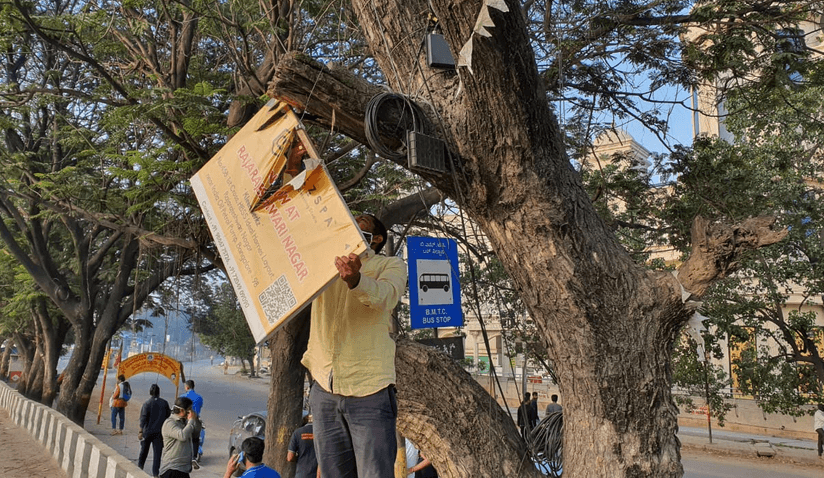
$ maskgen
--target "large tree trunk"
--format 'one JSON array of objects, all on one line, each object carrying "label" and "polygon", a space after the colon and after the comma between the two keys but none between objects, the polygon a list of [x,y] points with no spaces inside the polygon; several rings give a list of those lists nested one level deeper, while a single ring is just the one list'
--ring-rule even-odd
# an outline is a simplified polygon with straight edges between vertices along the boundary
[{"label": "large tree trunk", "polygon": [[401,434],[412,440],[433,464],[440,477],[453,478],[488,476],[493,477],[543,477],[531,462],[526,446],[508,413],[459,365],[450,357],[434,349],[406,339],[398,339],[396,353],[396,365],[398,396],[398,429]]},{"label": "large tree trunk", "polygon": [[289,441],[294,430],[302,425],[301,415],[304,399],[304,378],[307,370],[300,362],[308,343],[311,308],[307,307],[303,312],[277,331],[269,341],[270,356],[272,361],[270,391],[267,409],[269,417],[266,434],[267,445],[264,460],[268,465],[280,471],[284,478],[293,477],[295,472],[295,464],[286,461]]},{"label": "large tree trunk", "polygon": [[[84,399],[78,396],[76,392],[85,372],[91,351],[91,342],[92,332],[90,322],[80,320],[75,322],[75,348],[64,371],[64,376],[57,401],[54,408],[81,426],[85,418],[85,412],[91,396],[85,397],[85,404],[81,403]],[[103,356],[94,368],[95,373],[99,373]]]},{"label": "large tree trunk", "polygon": [[0,339],[0,343],[4,343],[5,347],[3,351],[2,355],[0,355],[0,380],[6,380],[8,377],[12,347],[14,346],[13,340],[4,338]]},{"label": "large tree trunk", "polygon": [[45,298],[38,298],[34,304],[32,314],[40,324],[39,330],[42,336],[43,350],[43,384],[40,402],[50,407],[57,394],[57,375],[56,370],[63,343],[70,327],[69,322],[59,313],[54,319],[50,316]]},{"label": "large tree trunk", "polygon": [[14,333],[14,340],[17,346],[18,352],[18,360],[20,360],[21,370],[21,377],[18,383],[17,389],[20,393],[25,395],[30,378],[30,372],[35,356],[35,344],[32,339],[25,335],[20,333]]},{"label": "large tree trunk", "polygon": [[40,402],[42,399],[43,385],[45,364],[40,344],[38,343],[37,349],[29,371],[30,378],[27,382],[24,394],[29,399]]},{"label": "large tree trunk", "polygon": [[[484,231],[519,290],[555,365],[565,403],[564,441],[566,450],[564,475],[575,477],[681,476],[679,445],[676,435],[676,410],[670,395],[669,356],[675,334],[697,306],[683,298],[681,286],[698,298],[712,281],[734,269],[734,258],[741,250],[778,241],[782,235],[771,232],[769,220],[757,225],[714,229],[705,223],[694,225],[693,256],[681,268],[678,279],[667,273],[648,271],[634,263],[596,213],[567,157],[558,126],[545,99],[523,20],[515,3],[509,2],[510,13],[491,11],[495,26],[490,39],[471,34],[483,1],[461,2],[405,0],[352,1],[368,41],[391,86],[400,93],[429,92],[425,100],[435,107],[444,129],[437,132],[458,160],[451,176],[422,175],[455,200]],[[361,139],[363,110],[358,105],[367,103],[370,90],[333,77],[340,73],[318,68],[313,80],[314,93],[296,93],[303,85],[290,81],[290,89],[274,81],[275,96],[285,97],[315,116],[318,123],[329,124],[333,110],[340,131]],[[476,430],[447,425],[431,426],[427,440],[440,443],[426,455],[453,477],[477,468],[480,458],[499,462],[520,454],[519,440],[513,425],[497,450],[487,450],[477,443],[458,443]],[[426,18],[419,13],[433,8],[455,57],[465,41],[473,37],[473,73],[462,67],[457,74],[421,72],[418,41],[410,41],[410,32],[425,31]],[[408,390],[426,407],[448,407],[439,393]],[[456,406],[442,416],[459,416],[464,409]],[[462,456],[449,454],[451,448],[467,450]]]},{"label": "large tree trunk", "polygon": [[[96,312],[90,308],[82,311],[86,315],[77,317],[71,321],[77,336],[77,346],[68,366],[57,405],[57,410],[82,427],[91,396],[101,370],[101,366],[107,345],[111,337],[128,316],[124,311],[120,301],[127,296],[127,289],[135,287],[128,283],[136,265],[138,250],[138,241],[133,238],[128,238],[120,252],[117,274],[106,294],[99,302],[103,307],[96,313],[95,321],[90,320]],[[66,388],[67,380],[70,386]]]}]

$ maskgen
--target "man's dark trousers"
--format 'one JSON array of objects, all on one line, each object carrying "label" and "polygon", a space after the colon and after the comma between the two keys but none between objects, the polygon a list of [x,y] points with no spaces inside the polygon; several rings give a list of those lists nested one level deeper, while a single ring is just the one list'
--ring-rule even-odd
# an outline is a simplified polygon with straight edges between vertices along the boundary
[{"label": "man's dark trousers", "polygon": [[141,445],[138,462],[138,466],[143,469],[147,458],[150,446],[153,453],[152,472],[152,476],[159,476],[159,472],[163,443],[162,434],[158,432],[146,435],[145,435]]},{"label": "man's dark trousers", "polygon": [[347,397],[329,393],[314,382],[310,396],[310,405],[313,415],[315,447],[319,466],[323,475],[344,478],[382,478],[394,476],[394,462],[397,451],[396,428],[397,406],[394,387],[390,386],[366,397]]},{"label": "man's dark trousers", "polygon": [[159,477],[162,478],[190,478],[190,474],[185,472],[183,472],[176,470],[167,470],[164,474]]}]

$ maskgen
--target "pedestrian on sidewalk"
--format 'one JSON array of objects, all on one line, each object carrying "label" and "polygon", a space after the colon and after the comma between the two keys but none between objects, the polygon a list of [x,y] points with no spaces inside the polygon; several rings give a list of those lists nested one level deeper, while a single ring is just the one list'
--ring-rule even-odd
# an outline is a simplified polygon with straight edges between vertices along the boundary
[{"label": "pedestrian on sidewalk", "polygon": [[[111,418],[112,430],[111,435],[122,435],[125,423],[125,408],[127,405],[127,401],[124,396],[126,391],[126,387],[130,387],[123,374],[118,376],[118,382],[114,390],[110,400],[111,412]],[[116,427],[116,422],[118,416],[119,418],[119,431]],[[131,394],[129,389],[129,395]]]},{"label": "pedestrian on sidewalk", "polygon": [[818,408],[814,415],[814,429],[818,435],[817,446],[818,457],[822,459],[822,453],[824,450],[824,404],[818,404],[817,408]]},{"label": "pedestrian on sidewalk", "polygon": [[138,464],[142,471],[146,461],[150,446],[153,452],[152,475],[155,478],[159,477],[159,472],[163,447],[162,426],[171,413],[168,402],[164,399],[160,397],[160,387],[156,384],[152,384],[149,390],[150,398],[142,405],[140,417],[140,429],[139,433],[140,445],[140,450]]},{"label": "pedestrian on sidewalk", "polygon": [[193,467],[192,435],[200,433],[201,425],[197,415],[192,409],[192,401],[186,397],[177,397],[171,415],[164,423],[162,427],[162,433],[164,445],[161,459],[160,478],[189,478]]}]

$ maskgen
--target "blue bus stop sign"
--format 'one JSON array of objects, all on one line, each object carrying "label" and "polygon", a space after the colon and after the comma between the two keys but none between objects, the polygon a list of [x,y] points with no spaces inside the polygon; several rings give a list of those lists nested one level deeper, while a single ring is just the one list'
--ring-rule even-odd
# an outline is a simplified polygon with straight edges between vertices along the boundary
[{"label": "blue bus stop sign", "polygon": [[461,307],[457,244],[454,239],[419,237],[407,237],[407,254],[409,273],[410,307],[411,325],[412,329],[443,327],[455,327],[464,325]]}]

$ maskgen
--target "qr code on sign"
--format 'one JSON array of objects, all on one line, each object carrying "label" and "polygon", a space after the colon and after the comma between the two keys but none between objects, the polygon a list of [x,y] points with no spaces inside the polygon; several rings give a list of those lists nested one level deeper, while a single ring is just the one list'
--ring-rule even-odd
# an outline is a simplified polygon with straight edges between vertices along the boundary
[{"label": "qr code on sign", "polygon": [[296,299],[285,275],[282,275],[259,295],[259,301],[269,323],[274,324],[293,307],[296,305]]}]

